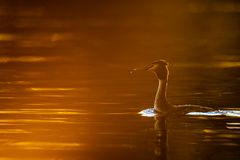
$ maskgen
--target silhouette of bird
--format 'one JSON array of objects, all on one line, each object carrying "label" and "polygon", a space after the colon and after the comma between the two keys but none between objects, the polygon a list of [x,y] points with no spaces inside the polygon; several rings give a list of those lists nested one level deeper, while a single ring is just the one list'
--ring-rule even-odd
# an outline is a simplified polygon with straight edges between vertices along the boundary
[{"label": "silhouette of bird", "polygon": [[170,113],[178,113],[183,114],[194,111],[199,112],[204,112],[213,111],[213,109],[209,107],[206,107],[198,105],[173,105],[168,102],[167,97],[167,89],[169,73],[169,67],[168,69],[169,63],[165,60],[158,60],[146,66],[141,68],[137,68],[132,71],[143,70],[145,70],[153,72],[156,76],[158,80],[158,86],[157,91],[155,97],[154,103],[154,107],[149,109],[146,109],[138,113],[145,114],[149,114],[153,113],[164,114],[164,115]]}]

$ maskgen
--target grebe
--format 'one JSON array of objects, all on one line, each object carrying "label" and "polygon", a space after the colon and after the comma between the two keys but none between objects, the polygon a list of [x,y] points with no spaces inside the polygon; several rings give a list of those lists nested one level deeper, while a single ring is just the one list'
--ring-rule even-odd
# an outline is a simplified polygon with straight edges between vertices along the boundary
[{"label": "grebe", "polygon": [[150,71],[154,73],[158,79],[158,88],[155,97],[154,103],[154,107],[149,109],[146,109],[138,113],[143,114],[152,114],[150,113],[157,114],[155,113],[166,115],[164,114],[173,113],[180,113],[182,114],[187,113],[192,111],[203,112],[209,111],[213,111],[213,109],[209,107],[205,107],[197,105],[173,105],[168,102],[167,97],[167,87],[168,83],[169,71],[168,67],[169,65],[167,61],[165,60],[158,60],[151,63],[151,64],[141,68],[137,68],[133,70],[135,71],[140,70],[145,70]]}]

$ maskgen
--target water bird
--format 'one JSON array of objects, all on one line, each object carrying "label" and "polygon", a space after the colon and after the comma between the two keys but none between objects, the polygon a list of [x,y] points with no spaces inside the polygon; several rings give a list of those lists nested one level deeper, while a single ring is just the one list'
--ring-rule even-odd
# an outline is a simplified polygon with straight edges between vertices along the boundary
[{"label": "water bird", "polygon": [[167,99],[167,89],[169,74],[169,63],[165,60],[158,60],[146,66],[138,68],[133,69],[130,73],[134,73],[136,71],[140,70],[144,70],[153,72],[156,76],[158,80],[158,86],[154,102],[154,107],[152,108],[146,109],[138,113],[143,114],[151,116],[157,114],[165,115],[171,113],[177,113],[184,114],[195,111],[196,112],[204,112],[215,111],[211,108],[198,105],[172,105]]}]

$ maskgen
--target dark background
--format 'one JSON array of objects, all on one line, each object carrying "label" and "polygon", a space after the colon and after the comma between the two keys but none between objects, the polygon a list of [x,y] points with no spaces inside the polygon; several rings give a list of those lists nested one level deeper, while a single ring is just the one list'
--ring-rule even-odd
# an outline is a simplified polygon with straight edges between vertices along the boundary
[{"label": "dark background", "polygon": [[71,0],[31,1],[26,0],[12,1],[0,1],[0,17],[1,23],[0,30],[1,34],[6,34],[10,37],[0,37],[0,54],[10,56],[36,55],[47,56],[59,56],[63,55],[85,61],[93,61],[100,64],[106,61],[123,63],[124,62],[130,63],[144,61],[151,61],[159,58],[163,58],[173,61],[185,61],[185,60],[201,62],[210,61],[239,61],[239,47],[238,43],[240,34],[239,23],[240,3],[237,1],[222,0],[218,1],[190,0],[159,1],[155,0],[146,1],[142,0],[133,0],[129,1],[125,0],[101,0],[75,1]]}]

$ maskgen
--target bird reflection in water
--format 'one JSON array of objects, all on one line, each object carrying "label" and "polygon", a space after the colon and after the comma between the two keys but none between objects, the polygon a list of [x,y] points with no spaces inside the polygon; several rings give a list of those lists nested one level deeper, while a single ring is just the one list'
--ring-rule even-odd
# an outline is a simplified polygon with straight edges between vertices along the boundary
[{"label": "bird reflection in water", "polygon": [[155,156],[156,154],[157,159],[164,160],[168,160],[168,141],[167,128],[167,124],[166,117],[164,116],[155,116],[154,119],[155,120],[154,124],[154,128],[156,135],[156,145],[154,150]]}]

